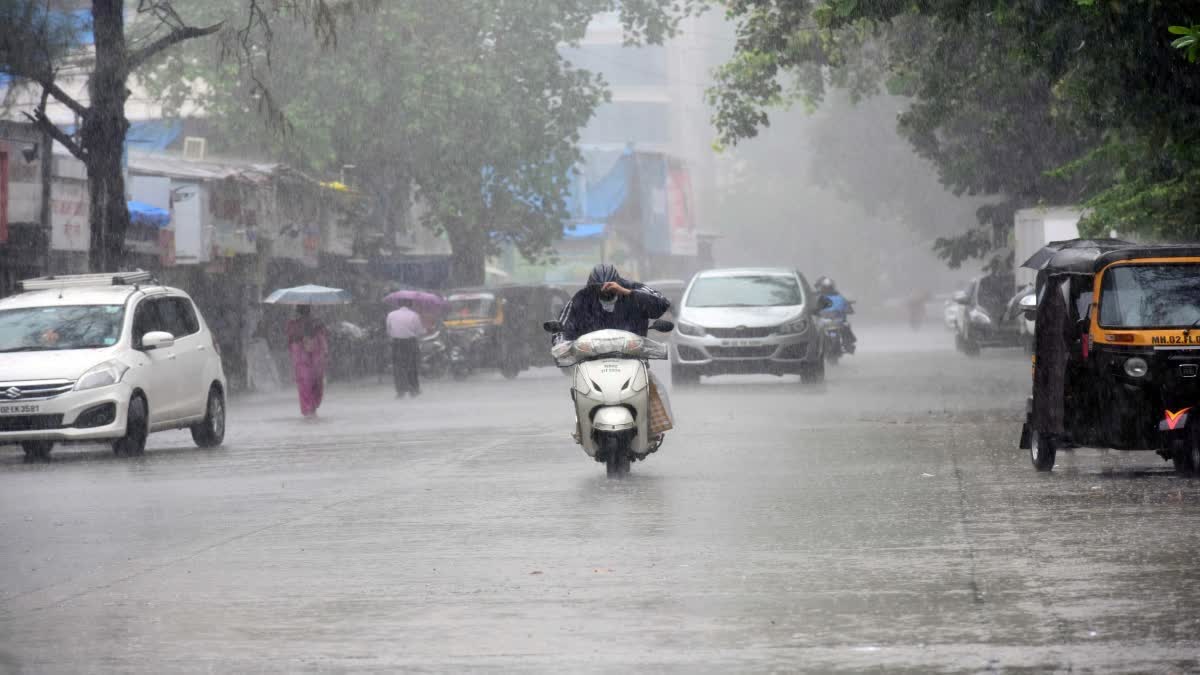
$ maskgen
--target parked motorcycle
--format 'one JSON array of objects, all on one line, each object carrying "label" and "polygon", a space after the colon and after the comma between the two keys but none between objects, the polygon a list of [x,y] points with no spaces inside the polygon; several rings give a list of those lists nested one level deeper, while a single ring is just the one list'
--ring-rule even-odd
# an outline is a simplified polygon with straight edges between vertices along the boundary
[{"label": "parked motorcycle", "polygon": [[449,364],[448,350],[441,331],[435,331],[422,337],[419,344],[420,352],[420,374],[423,379],[440,379],[445,377]]},{"label": "parked motorcycle", "polygon": [[[596,461],[605,463],[608,477],[620,477],[629,473],[631,462],[642,460],[659,448],[662,438],[650,436],[651,380],[647,359],[668,359],[668,345],[629,332],[607,329],[589,333],[572,342],[563,342],[553,347],[552,353],[558,366],[572,369],[572,392],[577,418],[576,438],[586,453]],[[668,332],[674,329],[674,323],[657,319],[650,325],[654,331]],[[562,324],[557,321],[544,323],[544,329],[551,333],[562,332]]]}]

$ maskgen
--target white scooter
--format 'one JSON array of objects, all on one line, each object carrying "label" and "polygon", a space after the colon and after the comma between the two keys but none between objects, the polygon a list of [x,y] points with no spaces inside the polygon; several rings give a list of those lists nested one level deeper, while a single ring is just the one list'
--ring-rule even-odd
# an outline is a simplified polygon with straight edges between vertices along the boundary
[{"label": "white scooter", "polygon": [[[639,460],[658,450],[662,438],[650,436],[650,376],[647,359],[668,359],[668,345],[625,331],[607,329],[586,334],[571,342],[564,342],[554,346],[552,352],[558,367],[573,368],[572,398],[575,404],[578,426],[575,439],[594,460],[605,463],[608,477],[621,477],[628,473],[632,461]],[[657,319],[649,327],[664,333],[673,330],[674,323]],[[557,333],[563,329],[558,321],[544,323],[546,332]]]}]

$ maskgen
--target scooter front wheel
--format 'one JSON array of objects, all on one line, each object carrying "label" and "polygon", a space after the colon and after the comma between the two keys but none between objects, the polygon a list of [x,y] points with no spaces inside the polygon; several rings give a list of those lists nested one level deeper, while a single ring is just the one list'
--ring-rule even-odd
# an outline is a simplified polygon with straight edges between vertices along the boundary
[{"label": "scooter front wheel", "polygon": [[629,453],[620,441],[616,439],[604,439],[604,444],[606,472],[608,478],[621,478],[627,475],[630,471],[631,459]]}]

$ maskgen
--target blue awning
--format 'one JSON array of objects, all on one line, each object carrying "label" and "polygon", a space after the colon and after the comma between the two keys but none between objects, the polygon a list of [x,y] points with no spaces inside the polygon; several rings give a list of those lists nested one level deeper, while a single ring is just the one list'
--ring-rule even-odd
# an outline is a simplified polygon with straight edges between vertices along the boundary
[{"label": "blue awning", "polygon": [[138,201],[129,201],[128,206],[131,224],[136,226],[149,227],[154,227],[160,229],[167,227],[170,223],[170,215],[169,211]]},{"label": "blue awning", "polygon": [[564,239],[570,240],[603,239],[606,233],[606,223],[583,223],[564,226],[563,233]]}]

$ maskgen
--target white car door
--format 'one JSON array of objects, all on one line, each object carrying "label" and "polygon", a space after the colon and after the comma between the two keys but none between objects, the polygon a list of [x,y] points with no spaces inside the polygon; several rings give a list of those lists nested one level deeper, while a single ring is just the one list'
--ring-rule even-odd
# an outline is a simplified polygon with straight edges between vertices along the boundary
[{"label": "white car door", "polygon": [[150,426],[177,419],[179,412],[178,392],[179,372],[175,346],[158,348],[147,350],[142,347],[142,339],[146,333],[157,331],[169,331],[160,313],[159,302],[163,296],[150,296],[142,299],[134,310],[131,339],[135,354],[134,358],[135,384],[146,393]]},{"label": "white car door", "polygon": [[209,383],[203,380],[205,366],[212,353],[211,340],[200,331],[200,325],[192,302],[188,297],[171,295],[160,299],[160,312],[169,331],[175,336],[175,350],[176,362],[174,366],[178,373],[177,390],[178,407],[177,417],[192,417],[204,415],[206,408]]}]

